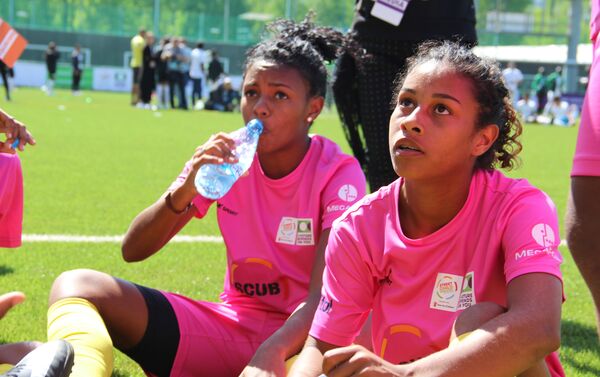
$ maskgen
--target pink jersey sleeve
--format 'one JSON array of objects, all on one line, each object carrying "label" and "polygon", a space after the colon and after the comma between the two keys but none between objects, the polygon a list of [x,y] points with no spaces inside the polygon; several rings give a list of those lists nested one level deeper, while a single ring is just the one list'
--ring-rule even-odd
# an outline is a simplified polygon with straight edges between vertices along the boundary
[{"label": "pink jersey sleeve", "polygon": [[353,236],[351,226],[345,222],[337,222],[334,226],[330,235],[326,252],[326,267],[323,274],[323,283],[321,300],[317,309],[310,331],[310,335],[322,341],[339,346],[350,345],[359,333],[369,314],[376,288],[376,284],[365,259],[361,254],[360,246]]},{"label": "pink jersey sleeve", "polygon": [[[594,42],[594,55],[589,77],[589,83],[587,88],[581,115],[580,125],[571,176],[600,176],[600,106],[597,105],[600,103],[600,39],[596,34]],[[594,0],[596,8],[596,12],[595,16],[596,22],[600,22],[598,12],[598,0]],[[600,27],[597,23],[596,28]]]},{"label": "pink jersey sleeve", "polygon": [[19,247],[21,243],[23,204],[23,188],[21,164],[18,155],[0,153],[0,247]]},{"label": "pink jersey sleeve", "polygon": [[504,270],[507,283],[518,276],[529,273],[541,272],[551,274],[562,280],[560,269],[562,257],[558,249],[560,239],[556,209],[550,198],[540,191],[535,190],[521,195],[513,204],[504,218],[499,219],[499,223],[504,224],[502,243],[505,256]]},{"label": "pink jersey sleeve", "polygon": [[322,219],[321,229],[327,229],[331,227],[334,220],[343,214],[346,209],[365,195],[366,187],[366,179],[357,161],[353,159],[349,159],[347,163],[340,167],[331,178],[329,182],[322,192],[321,202],[324,209]]},{"label": "pink jersey sleeve", "polygon": [[[197,210],[196,217],[201,218],[205,216],[210,206],[213,202],[213,200],[210,200],[198,194],[192,201]],[[185,165],[182,171],[173,183],[169,187],[168,191],[172,191],[182,185],[192,169],[190,159]]]}]

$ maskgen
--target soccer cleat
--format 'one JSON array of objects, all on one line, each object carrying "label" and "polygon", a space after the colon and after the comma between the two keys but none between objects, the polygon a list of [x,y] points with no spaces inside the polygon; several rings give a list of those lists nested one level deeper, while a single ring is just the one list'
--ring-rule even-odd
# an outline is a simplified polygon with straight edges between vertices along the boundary
[{"label": "soccer cleat", "polygon": [[27,354],[18,364],[4,374],[0,375],[0,377],[66,377],[70,375],[74,359],[74,352],[72,347],[67,341],[61,340],[56,340],[44,344]]}]

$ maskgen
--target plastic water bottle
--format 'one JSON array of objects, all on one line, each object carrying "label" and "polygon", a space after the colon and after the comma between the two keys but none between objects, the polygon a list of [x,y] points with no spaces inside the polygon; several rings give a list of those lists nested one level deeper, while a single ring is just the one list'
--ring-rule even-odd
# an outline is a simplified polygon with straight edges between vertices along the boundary
[{"label": "plastic water bottle", "polygon": [[210,199],[218,199],[222,197],[227,193],[238,178],[247,171],[251,164],[256,150],[259,137],[263,130],[263,126],[260,120],[253,119],[244,127],[229,134],[235,142],[235,148],[232,152],[234,156],[238,158],[238,162],[233,164],[226,163],[220,164],[206,164],[201,166],[196,175],[195,180],[195,185],[198,192],[203,196]]}]

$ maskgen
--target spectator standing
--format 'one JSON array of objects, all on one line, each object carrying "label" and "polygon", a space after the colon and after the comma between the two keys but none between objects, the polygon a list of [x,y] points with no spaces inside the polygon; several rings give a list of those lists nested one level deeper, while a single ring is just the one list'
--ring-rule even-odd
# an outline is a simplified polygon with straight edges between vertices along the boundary
[{"label": "spectator standing", "polygon": [[132,84],[131,101],[131,105],[136,105],[139,101],[140,91],[141,69],[143,62],[143,52],[145,45],[145,36],[146,32],[144,28],[140,28],[138,34],[133,37],[130,42],[131,52],[131,57],[130,66],[132,69]]},{"label": "spectator standing", "polygon": [[204,42],[198,42],[195,48],[191,51],[189,76],[192,82],[191,106],[195,109],[197,101],[202,99],[202,86],[205,79],[204,64],[205,53],[204,48]]},{"label": "spectator standing", "polygon": [[9,69],[7,65],[1,60],[0,61],[0,74],[2,78],[5,89],[5,97],[7,101],[10,101],[11,99],[10,95],[11,93],[9,81]]},{"label": "spectator standing", "polygon": [[211,50],[211,60],[208,66],[208,85],[210,92],[216,89],[219,83],[221,77],[224,72],[223,66],[219,59],[218,52],[215,50]]},{"label": "spectator standing", "polygon": [[180,100],[179,107],[180,109],[187,110],[190,102],[191,93],[192,89],[190,85],[187,85],[190,83],[189,76],[191,56],[191,49],[187,45],[186,39],[182,37],[179,43],[179,51],[178,58],[180,63],[179,66],[180,74],[179,91],[181,96],[183,100]]},{"label": "spectator standing", "polygon": [[413,54],[420,42],[430,39],[449,39],[458,40],[467,45],[474,45],[477,40],[475,25],[475,10],[473,0],[460,0],[400,1],[404,6],[408,3],[404,12],[383,7],[380,1],[357,0],[356,12],[352,29],[355,38],[372,58],[357,60],[346,54],[338,60],[333,88],[336,103],[347,138],[355,156],[360,162],[367,175],[372,192],[398,178],[392,167],[388,150],[388,121],[391,114],[392,85],[398,72],[405,66],[406,59]]},{"label": "spectator standing", "polygon": [[83,61],[83,56],[81,52],[80,44],[75,44],[74,49],[71,55],[72,71],[72,95],[80,95],[80,82],[82,77]]},{"label": "spectator standing", "polygon": [[169,42],[169,38],[164,36],[161,40],[154,53],[154,57],[156,62],[156,71],[157,81],[156,94],[158,98],[158,108],[165,109],[169,107],[169,101],[170,95],[169,82],[167,74],[167,61],[162,58],[165,47]]},{"label": "spectator standing", "polygon": [[509,62],[506,67],[502,72],[503,77],[506,85],[509,90],[511,99],[514,107],[516,105],[520,98],[519,86],[523,79],[523,75],[521,71],[516,66],[515,62]]},{"label": "spectator standing", "polygon": [[540,66],[537,71],[535,75],[531,84],[531,91],[535,94],[537,101],[537,113],[540,114],[542,113],[546,103],[547,97],[546,77],[544,71],[545,71],[544,67]]},{"label": "spectator standing", "polygon": [[167,77],[169,89],[169,99],[171,108],[176,108],[175,104],[176,88],[178,84],[179,80],[180,73],[179,66],[179,62],[177,56],[179,52],[178,41],[178,37],[172,37],[170,42],[166,44],[163,50],[162,59],[166,62],[167,72]]},{"label": "spectator standing", "polygon": [[556,66],[554,71],[548,75],[546,84],[547,90],[547,101],[550,102],[552,101],[554,97],[560,97],[562,93],[561,89],[562,87],[562,66]]},{"label": "spectator standing", "polygon": [[147,32],[145,37],[146,43],[143,52],[143,58],[140,85],[140,103],[138,103],[138,107],[151,108],[151,98],[155,85],[155,69],[156,65],[155,58],[152,51],[155,39],[153,33]]},{"label": "spectator standing", "polygon": [[57,49],[54,41],[49,42],[47,50],[44,53],[44,59],[46,64],[47,72],[47,79],[46,83],[43,87],[43,90],[49,95],[53,95],[53,90],[55,83],[55,76],[57,68],[57,63],[60,57],[60,54]]}]

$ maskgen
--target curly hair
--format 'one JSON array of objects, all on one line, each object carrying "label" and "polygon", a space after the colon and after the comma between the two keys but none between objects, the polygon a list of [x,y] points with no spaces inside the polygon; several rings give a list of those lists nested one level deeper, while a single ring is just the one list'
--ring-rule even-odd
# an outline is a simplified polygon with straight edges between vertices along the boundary
[{"label": "curly hair", "polygon": [[396,93],[401,88],[408,74],[419,65],[433,60],[447,65],[453,70],[471,81],[474,96],[479,104],[479,112],[476,123],[476,128],[483,128],[491,123],[497,125],[499,132],[498,137],[490,148],[476,160],[475,167],[485,169],[503,168],[509,170],[518,166],[520,162],[518,155],[522,149],[522,145],[519,140],[522,130],[522,125],[509,97],[509,92],[505,85],[501,71],[495,61],[477,56],[472,50],[455,42],[447,41],[426,41],[420,45],[415,55],[408,59],[406,68],[400,73],[396,81]]},{"label": "curly hair", "polygon": [[[343,33],[332,28],[317,26],[311,21],[315,14],[310,11],[302,22],[296,23],[292,20],[282,19],[273,22],[266,27],[267,35],[264,39],[246,52],[246,57],[243,69],[244,74],[256,61],[263,60],[279,65],[294,67],[309,84],[309,96],[321,96],[325,97],[327,85],[327,70],[324,62],[333,62],[342,52],[351,53],[357,56],[361,56],[365,54],[356,42]],[[268,38],[269,33],[273,38]]]}]

